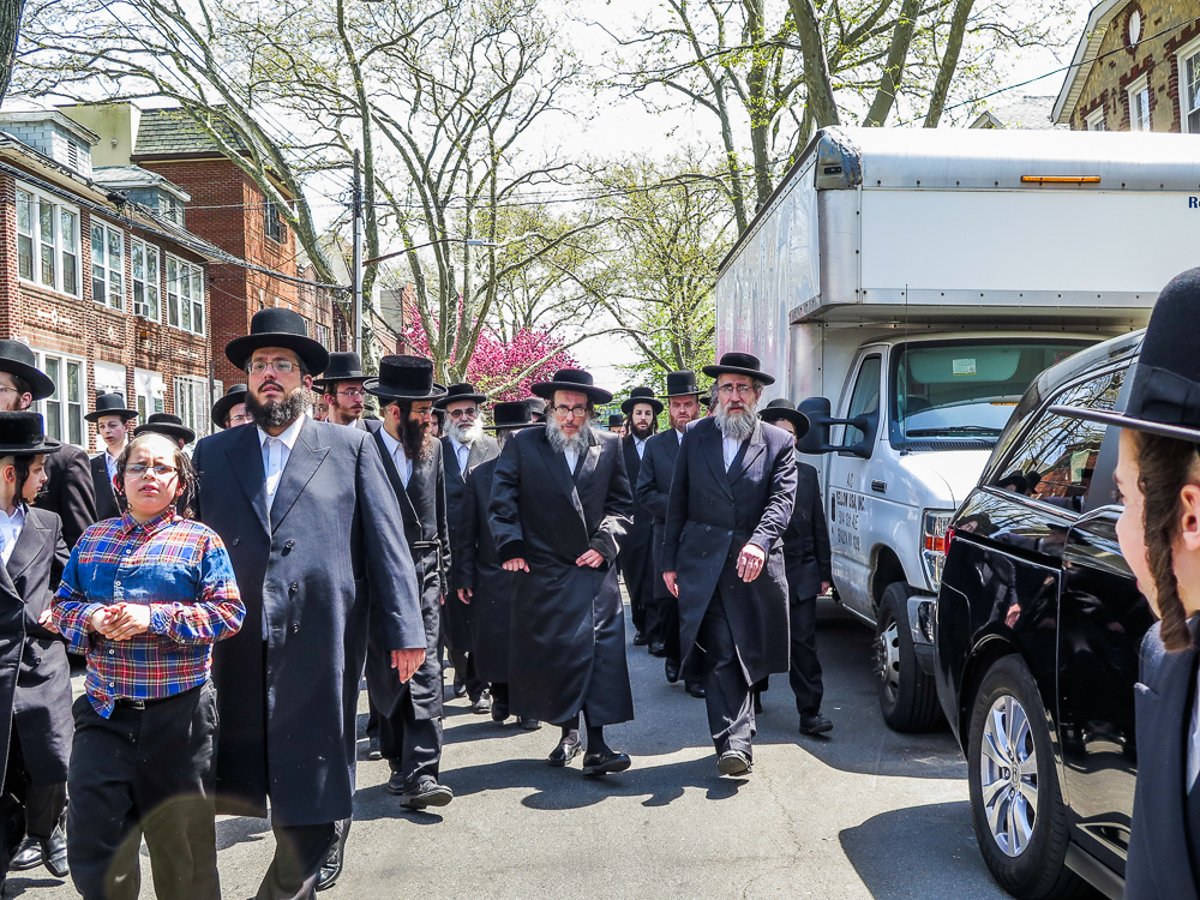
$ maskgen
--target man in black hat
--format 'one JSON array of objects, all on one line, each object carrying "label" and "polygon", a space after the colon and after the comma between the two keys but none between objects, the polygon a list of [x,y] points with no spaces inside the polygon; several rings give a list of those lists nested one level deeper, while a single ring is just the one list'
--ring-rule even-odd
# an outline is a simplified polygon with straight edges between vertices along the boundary
[{"label": "man in black hat", "polygon": [[[648,440],[636,482],[635,495],[641,507],[648,510],[653,520],[652,544],[653,548],[654,590],[647,612],[647,628],[649,632],[649,650],[653,655],[664,657],[665,676],[670,684],[680,679],[681,654],[679,642],[679,621],[678,600],[667,588],[662,578],[662,545],[669,493],[679,447],[689,425],[700,417],[699,392],[694,371],[683,370],[667,373],[667,407],[671,429]],[[697,697],[704,697],[704,684],[698,676],[685,681],[688,692]]]},{"label": "man in black hat", "polygon": [[153,413],[147,418],[146,422],[139,425],[134,431],[135,437],[145,433],[155,433],[163,435],[174,441],[180,449],[195,441],[195,432],[184,424],[179,416],[167,413]]},{"label": "man in black hat", "polygon": [[626,432],[626,420],[624,414],[609,414],[607,425],[609,431],[619,438],[625,436]]},{"label": "man in black hat", "polygon": [[314,386],[322,395],[327,407],[326,421],[334,424],[365,429],[362,422],[365,394],[364,387],[365,377],[359,355],[353,352],[331,352],[326,369],[319,380],[314,380]]},{"label": "man in black hat", "polygon": [[117,460],[128,442],[131,423],[137,416],[136,410],[127,408],[123,394],[115,393],[102,393],[97,396],[94,409],[84,416],[86,420],[95,424],[97,432],[106,445],[106,450],[91,458],[90,465],[96,501],[98,521],[122,515],[122,511],[117,502],[113,482],[117,469]]},{"label": "man in black hat", "polygon": [[246,409],[245,400],[247,385],[243,383],[237,383],[230,386],[222,397],[214,403],[211,412],[211,420],[216,429],[223,430],[252,422],[252,418]]},{"label": "man in black hat", "polygon": [[[491,718],[498,723],[504,723],[510,716],[509,669],[509,649],[512,601],[516,575],[503,569],[488,522],[488,513],[498,456],[493,457],[470,469],[465,480],[454,554],[454,568],[458,599],[472,610],[471,657],[478,678],[491,685]],[[531,410],[525,402],[501,402],[493,407],[493,426],[500,446],[516,431],[538,425],[532,421]],[[541,728],[538,719],[518,715],[517,725],[527,731]]]},{"label": "man in black hat", "polygon": [[513,607],[509,683],[512,712],[560,725],[561,739],[547,760],[553,766],[564,766],[582,751],[577,722],[581,711],[585,716],[588,738],[583,774],[600,775],[623,771],[630,766],[629,756],[606,745],[602,727],[634,718],[625,649],[623,609],[615,566],[619,541],[630,521],[632,498],[618,441],[594,427],[595,404],[610,402],[612,394],[594,385],[591,374],[577,369],[559,370],[552,381],[533,384],[532,391],[548,401],[546,428],[521,431],[508,441],[496,469],[489,512],[491,527],[505,571],[518,573]]},{"label": "man in black hat", "polygon": [[543,398],[537,397],[529,397],[523,401],[529,406],[531,414],[531,421],[536,424],[544,424],[546,421],[546,402]]},{"label": "man in black hat", "polygon": [[[58,451],[48,457],[46,463],[47,482],[38,500],[39,508],[58,514],[62,522],[63,537],[70,550],[85,529],[97,520],[96,501],[89,460],[84,450],[71,444],[64,443]],[[33,352],[23,343],[13,340],[0,340],[0,411],[26,411],[34,402],[48,398],[55,393],[55,384],[48,376],[37,368]]]},{"label": "man in black hat", "polygon": [[[640,504],[635,495],[632,521],[620,543],[621,547],[618,559],[621,574],[630,600],[631,616],[635,629],[634,644],[640,646],[649,643],[646,631],[646,610],[653,601],[655,575],[652,556],[652,538],[653,522],[649,511]],[[628,431],[621,439],[626,471],[631,487],[636,484],[648,440],[657,430],[657,417],[664,408],[662,402],[655,397],[650,387],[636,387],[620,407],[628,424]]]},{"label": "man in black hat", "polygon": [[267,308],[253,315],[250,334],[226,345],[226,358],[249,373],[246,401],[257,427],[235,428],[201,439],[192,458],[199,473],[199,517],[221,535],[229,550],[247,614],[239,635],[218,644],[214,669],[221,724],[217,748],[218,810],[264,817],[270,799],[276,853],[257,894],[260,900],[313,896],[320,869],[339,832],[338,824],[350,818],[354,784],[356,707],[368,633],[378,646],[390,647],[394,679],[408,680],[425,658],[425,643],[415,579],[400,514],[379,456],[368,433],[312,421],[305,413],[312,378],[326,367],[327,350],[307,336],[304,318],[289,309]]},{"label": "man in black hat", "polygon": [[368,650],[367,677],[372,701],[379,714],[381,753],[392,768],[386,791],[400,797],[401,805],[416,810],[448,804],[453,798],[452,790],[438,781],[442,748],[443,683],[439,651],[442,586],[442,559],[449,556],[446,494],[441,443],[428,434],[434,401],[444,396],[447,389],[434,383],[432,361],[411,355],[391,355],[381,358],[378,377],[365,381],[366,390],[380,399],[383,421],[368,423],[403,518],[407,543],[414,562],[423,618],[426,658],[411,680],[400,686],[390,671],[387,647],[373,640]]},{"label": "man in black hat", "polygon": [[[497,439],[485,434],[481,405],[487,398],[468,382],[449,385],[446,395],[435,402],[434,407],[446,413],[445,431],[441,438],[449,521],[450,548],[452,556],[458,554],[458,528],[462,513],[465,477],[468,471],[499,455]],[[454,688],[456,696],[468,695],[474,712],[482,714],[490,710],[492,702],[487,682],[475,673],[470,653],[472,629],[472,609],[460,601],[447,583],[448,592],[442,618],[442,637],[455,671]]]},{"label": "man in black hat", "polygon": [[[663,548],[664,582],[679,599],[684,670],[699,666],[704,676],[709,723],[721,775],[745,775],[751,771],[755,728],[751,686],[771,673],[788,670],[788,608],[781,540],[789,522],[796,492],[796,469],[791,437],[787,433],[756,418],[761,389],[775,379],[760,370],[758,358],[746,353],[725,353],[718,365],[704,367],[704,373],[715,379],[716,414],[699,422],[683,436],[668,502]],[[702,663],[695,652],[697,646],[705,649]]]}]

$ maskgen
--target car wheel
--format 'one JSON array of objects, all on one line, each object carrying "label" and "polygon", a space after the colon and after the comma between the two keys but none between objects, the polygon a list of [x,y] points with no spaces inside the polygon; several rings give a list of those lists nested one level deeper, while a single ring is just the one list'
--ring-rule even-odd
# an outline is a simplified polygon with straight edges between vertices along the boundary
[{"label": "car wheel", "polygon": [[995,880],[1008,892],[1020,898],[1057,898],[1077,895],[1085,885],[1065,864],[1068,842],[1068,828],[1043,704],[1035,680],[1017,656],[1006,656],[994,664],[985,675],[972,707],[967,750],[969,788],[974,830],[982,855]]},{"label": "car wheel", "polygon": [[879,697],[881,712],[886,723],[892,729],[903,732],[930,731],[941,719],[933,678],[922,671],[915,654],[907,613],[909,591],[904,583],[894,583],[885,590],[880,603],[874,652],[876,673],[879,679]]}]

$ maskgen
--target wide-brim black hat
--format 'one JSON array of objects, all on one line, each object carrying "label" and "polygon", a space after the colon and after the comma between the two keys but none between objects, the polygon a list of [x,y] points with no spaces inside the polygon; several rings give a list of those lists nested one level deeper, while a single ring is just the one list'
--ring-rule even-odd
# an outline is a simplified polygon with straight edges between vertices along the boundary
[{"label": "wide-brim black hat", "polygon": [[651,406],[656,416],[660,414],[664,408],[663,403],[655,397],[652,389],[648,387],[637,387],[632,390],[629,397],[621,405],[622,412],[627,416],[631,415],[633,407],[639,403],[645,403]]},{"label": "wide-brim black hat", "polygon": [[87,421],[95,423],[100,417],[114,415],[120,416],[124,421],[136,417],[138,414],[136,410],[127,407],[124,395],[114,392],[100,394],[96,397],[95,408],[84,416]]},{"label": "wide-brim black hat", "polygon": [[620,414],[610,414],[607,422],[607,426],[610,430],[616,428],[623,427],[625,423],[625,416]]},{"label": "wide-brim black hat", "polygon": [[1200,444],[1200,356],[1194,348],[1194,330],[1200,319],[1200,267],[1179,274],[1166,285],[1155,304],[1142,343],[1137,363],[1133,368],[1127,403],[1124,412],[1060,405],[1050,407],[1054,413]]},{"label": "wide-brim black hat", "polygon": [[194,431],[183,424],[179,417],[168,413],[155,413],[150,415],[146,422],[138,426],[134,432],[135,437],[147,433],[155,433],[176,439],[183,439],[185,443],[192,443],[196,436]]},{"label": "wide-brim black hat", "polygon": [[795,429],[795,436],[797,440],[806,434],[810,427],[810,421],[805,414],[797,410],[795,406],[791,401],[784,398],[778,398],[771,401],[760,411],[759,416],[764,422],[772,423],[780,419],[789,421]]},{"label": "wide-brim black hat", "polygon": [[681,370],[668,373],[666,377],[666,392],[664,396],[668,398],[684,396],[697,395],[701,393],[697,385],[695,372],[688,370]]},{"label": "wide-brim black hat", "polygon": [[494,431],[502,431],[519,429],[541,424],[533,421],[531,408],[526,401],[509,401],[497,403],[492,407],[493,422],[488,428]]},{"label": "wide-brim black hat", "polygon": [[446,395],[447,389],[433,381],[433,363],[426,358],[409,355],[387,355],[380,360],[378,377],[369,378],[364,383],[364,390],[387,401],[396,400],[436,400]]},{"label": "wide-brim black hat", "polygon": [[214,403],[211,412],[211,420],[217,428],[222,429],[226,427],[225,420],[233,406],[245,403],[248,387],[245,383],[232,384],[227,390],[225,394]]},{"label": "wide-brim black hat", "polygon": [[294,311],[284,308],[266,308],[255,313],[251,321],[250,334],[232,340],[226,344],[225,353],[230,362],[243,370],[254,351],[266,347],[278,347],[290,350],[299,357],[310,375],[320,375],[328,366],[329,352],[318,342],[308,337],[305,319]]},{"label": "wide-brim black hat", "polygon": [[583,369],[559,369],[550,381],[532,383],[530,389],[532,393],[547,400],[552,400],[555,392],[560,390],[584,393],[595,403],[609,403],[612,399],[612,393],[596,386],[590,373]]},{"label": "wide-brim black hat", "polygon": [[536,424],[544,423],[546,416],[546,410],[547,404],[545,399],[540,397],[529,397],[522,401],[529,407],[532,421]]},{"label": "wide-brim black hat", "polygon": [[729,352],[722,355],[717,365],[704,366],[702,370],[705,375],[715,379],[722,374],[734,374],[745,375],[766,385],[774,384],[775,377],[761,370],[760,360],[752,354],[737,352]]},{"label": "wide-brim black hat", "polygon": [[329,352],[327,364],[319,379],[314,379],[314,386],[322,387],[342,381],[360,381],[365,380],[366,376],[362,369],[361,359],[356,352]]},{"label": "wide-brim black hat", "polygon": [[484,394],[477,392],[474,385],[470,383],[455,383],[448,386],[446,395],[435,402],[435,407],[444,408],[453,402],[472,402],[478,404],[485,402],[488,397]]},{"label": "wide-brim black hat", "polygon": [[43,372],[37,368],[34,355],[30,348],[21,342],[13,340],[0,340],[0,371],[6,371],[25,380],[29,385],[34,402],[51,396],[55,391],[55,383]]},{"label": "wide-brim black hat", "polygon": [[45,435],[43,415],[35,412],[21,411],[19,412],[0,412],[0,456],[24,456],[56,452],[61,446],[60,442]]}]

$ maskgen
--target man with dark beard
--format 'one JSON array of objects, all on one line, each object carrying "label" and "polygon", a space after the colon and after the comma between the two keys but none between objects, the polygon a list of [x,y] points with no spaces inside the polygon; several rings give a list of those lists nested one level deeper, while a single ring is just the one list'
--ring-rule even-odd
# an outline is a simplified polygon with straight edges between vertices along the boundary
[{"label": "man with dark beard", "polygon": [[[446,416],[444,433],[441,439],[447,502],[451,555],[456,556],[459,551],[459,523],[461,519],[465,478],[469,470],[500,454],[497,440],[485,434],[480,405],[487,399],[468,382],[449,385],[446,395],[434,403]],[[470,653],[472,629],[472,611],[470,606],[460,601],[447,583],[447,594],[442,613],[442,637],[454,669],[454,696],[468,695],[474,713],[485,714],[491,709],[491,699],[487,683],[476,675]]]},{"label": "man with dark beard", "polygon": [[[760,370],[759,360],[748,353],[724,353],[718,365],[705,367],[703,372],[716,380],[713,392],[718,411],[686,432],[680,447],[669,497],[663,548],[664,582],[679,600],[684,672],[700,666],[705,684],[709,724],[721,775],[744,775],[751,772],[755,726],[751,686],[771,673],[788,671],[788,605],[782,543],[796,496],[797,474],[790,434],[756,417],[762,387],[775,379]],[[695,649],[704,648],[702,661]]]},{"label": "man with dark beard", "polygon": [[489,511],[492,532],[504,570],[517,573],[513,599],[509,683],[512,712],[560,725],[562,738],[546,760],[552,766],[563,767],[583,750],[578,730],[579,713],[584,713],[588,737],[583,774],[602,775],[624,771],[631,764],[627,754],[611,749],[605,742],[602,727],[634,718],[625,649],[623,610],[615,566],[619,541],[630,521],[632,498],[618,440],[594,427],[595,404],[610,402],[612,394],[595,386],[589,372],[563,368],[548,382],[534,383],[532,392],[548,400],[546,428],[524,430],[508,440],[496,469]]},{"label": "man with dark beard", "polygon": [[407,808],[416,810],[447,805],[453,798],[452,790],[438,781],[442,744],[442,672],[439,650],[443,554],[449,555],[446,497],[441,443],[428,434],[434,401],[445,395],[446,389],[434,383],[432,361],[417,356],[391,355],[380,359],[379,376],[365,381],[366,391],[381,399],[383,423],[368,422],[402,514],[407,542],[415,565],[425,633],[426,658],[410,682],[400,686],[390,674],[386,646],[373,643],[368,651],[367,678],[373,704],[379,712],[381,752],[393,772],[385,788]]},{"label": "man with dark beard", "polygon": [[363,386],[365,379],[359,354],[352,352],[331,352],[326,370],[319,380],[314,380],[314,386],[320,393],[327,407],[325,420],[333,424],[354,427],[365,430],[362,420],[364,405],[364,391]]},{"label": "man with dark beard", "polygon": [[[618,563],[630,602],[631,616],[635,628],[634,645],[642,646],[648,643],[646,632],[646,611],[653,598],[654,572],[652,558],[652,519],[649,512],[634,496],[633,520],[621,542]],[[626,470],[631,487],[636,484],[648,439],[657,431],[657,417],[663,410],[663,403],[655,398],[650,387],[636,387],[620,406],[628,424],[627,433],[620,439],[623,451]]]}]

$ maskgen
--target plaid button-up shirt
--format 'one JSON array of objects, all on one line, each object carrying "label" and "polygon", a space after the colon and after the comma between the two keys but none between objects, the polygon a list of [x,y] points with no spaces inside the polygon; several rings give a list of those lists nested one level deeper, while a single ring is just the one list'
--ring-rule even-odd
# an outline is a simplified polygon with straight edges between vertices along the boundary
[{"label": "plaid button-up shirt", "polygon": [[[202,523],[179,517],[171,510],[141,525],[127,513],[123,517],[108,519],[87,528],[74,548],[53,602],[53,620],[73,652],[86,654],[87,670],[85,688],[93,707],[102,718],[110,716],[117,699],[151,700],[165,698],[201,685],[210,675],[213,642],[232,636],[240,629],[245,613],[229,556],[220,536]],[[120,602],[150,605],[149,631],[124,641],[111,641],[88,629],[93,615],[104,606]]]}]

